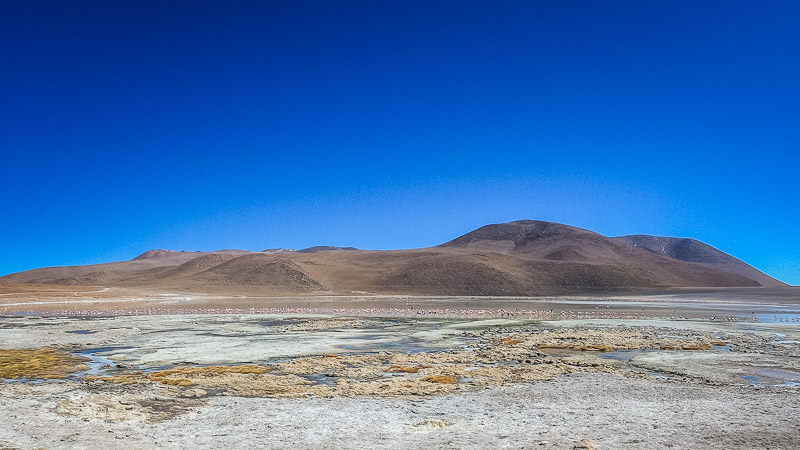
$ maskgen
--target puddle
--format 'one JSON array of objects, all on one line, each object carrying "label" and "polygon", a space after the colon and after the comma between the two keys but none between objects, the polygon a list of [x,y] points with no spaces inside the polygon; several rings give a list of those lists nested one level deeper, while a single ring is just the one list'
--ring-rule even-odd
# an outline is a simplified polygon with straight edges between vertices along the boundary
[{"label": "puddle", "polygon": [[98,353],[110,352],[119,349],[112,346],[112,348],[106,348],[87,350],[72,354],[78,356],[82,356],[90,359],[91,360],[84,363],[91,368],[85,371],[79,372],[72,374],[71,378],[79,378],[92,375],[98,375],[103,374],[110,370],[117,368],[117,365],[109,358]]},{"label": "puddle", "polygon": [[741,378],[749,382],[748,384],[754,386],[787,387],[795,387],[800,386],[800,372],[797,372],[783,369],[769,368],[754,368],[751,375],[741,375]]},{"label": "puddle", "polygon": [[782,369],[777,369],[766,368],[762,369],[757,369],[756,372],[758,374],[765,377],[769,377],[779,379],[784,379],[795,382],[800,382],[800,372],[798,372]]},{"label": "puddle", "polygon": [[98,331],[92,331],[85,329],[81,329],[79,330],[69,330],[64,332],[67,333],[84,335],[93,334],[97,332]]},{"label": "puddle", "polygon": [[617,350],[609,352],[593,352],[599,357],[605,359],[610,359],[622,362],[628,362],[636,356],[642,355],[654,352],[660,350],[644,349],[635,349],[631,350]]},{"label": "puddle", "polygon": [[793,314],[755,314],[754,316],[758,322],[763,323],[768,323],[777,324],[781,323],[786,324],[793,324],[797,325],[800,324],[800,316]]},{"label": "puddle", "polygon": [[329,377],[324,374],[320,373],[314,374],[303,374],[298,376],[309,380],[316,384],[325,385],[331,387],[336,387],[336,384],[340,377]]}]

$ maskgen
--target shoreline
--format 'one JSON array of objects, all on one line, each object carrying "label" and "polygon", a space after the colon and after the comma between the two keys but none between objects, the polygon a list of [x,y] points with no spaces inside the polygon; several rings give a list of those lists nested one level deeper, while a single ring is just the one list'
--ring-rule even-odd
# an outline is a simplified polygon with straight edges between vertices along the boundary
[{"label": "shoreline", "polygon": [[[591,320],[595,319],[636,320],[661,319],[721,322],[736,322],[759,323],[763,321],[756,315],[705,315],[673,314],[649,312],[640,313],[628,312],[615,313],[603,311],[582,310],[572,311],[537,310],[473,309],[466,310],[448,309],[352,308],[288,308],[165,308],[88,310],[84,309],[68,310],[21,310],[1,313],[0,317],[99,317],[143,316],[196,315],[285,315],[289,314],[334,316],[341,317],[400,318],[482,319],[491,318],[507,318],[527,320]],[[800,324],[800,311],[795,315],[786,315],[780,322]]]}]

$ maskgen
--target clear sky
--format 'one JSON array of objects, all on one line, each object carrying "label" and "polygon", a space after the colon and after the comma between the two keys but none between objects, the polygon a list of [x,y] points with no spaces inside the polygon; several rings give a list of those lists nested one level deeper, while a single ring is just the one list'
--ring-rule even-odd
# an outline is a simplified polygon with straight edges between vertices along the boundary
[{"label": "clear sky", "polygon": [[800,284],[800,1],[375,1],[56,1],[0,1],[0,274],[44,266],[106,262],[131,258],[151,248],[186,250],[299,248],[335,244],[376,250],[436,245],[485,224],[528,218],[561,222],[609,235],[642,234],[694,237],[726,251],[789,283]]}]

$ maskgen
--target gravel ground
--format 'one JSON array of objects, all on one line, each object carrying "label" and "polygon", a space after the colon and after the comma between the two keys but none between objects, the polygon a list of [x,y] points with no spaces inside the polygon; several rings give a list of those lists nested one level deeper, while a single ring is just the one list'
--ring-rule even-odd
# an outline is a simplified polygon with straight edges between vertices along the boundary
[{"label": "gravel ground", "polygon": [[[115,423],[94,419],[86,420],[58,415],[50,411],[58,395],[49,394],[1,396],[0,405],[5,417],[0,424],[0,446],[27,448],[304,448],[313,449],[388,448],[572,448],[585,438],[598,448],[800,448],[800,392],[795,388],[760,388],[741,386],[716,386],[668,381],[627,378],[612,374],[594,373],[564,376],[553,381],[498,387],[480,391],[418,399],[361,397],[357,398],[276,399],[260,398],[214,397],[210,402],[172,420],[151,424],[134,421]],[[68,389],[68,384],[53,389]]]}]

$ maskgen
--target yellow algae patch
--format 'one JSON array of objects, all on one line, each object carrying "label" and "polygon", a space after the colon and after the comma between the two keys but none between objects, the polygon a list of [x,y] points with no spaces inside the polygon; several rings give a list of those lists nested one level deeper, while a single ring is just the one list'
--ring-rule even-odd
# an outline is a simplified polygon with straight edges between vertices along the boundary
[{"label": "yellow algae patch", "polygon": [[27,378],[34,379],[53,379],[66,378],[72,373],[90,369],[84,362],[91,359],[80,356],[75,356],[60,350],[45,347],[33,349],[0,349],[0,378],[15,379]]},{"label": "yellow algae patch", "polygon": [[711,345],[703,343],[698,344],[696,343],[692,343],[690,344],[677,345],[671,344],[661,344],[659,349],[664,350],[712,350]]},{"label": "yellow algae patch", "polygon": [[420,369],[420,367],[414,367],[396,366],[392,366],[384,370],[385,372],[396,373],[417,373]]},{"label": "yellow algae patch", "polygon": [[384,370],[384,372],[391,373],[415,373],[419,372],[419,370],[433,367],[429,365],[409,366],[402,366],[394,365]]},{"label": "yellow algae patch", "polygon": [[168,378],[152,377],[151,379],[160,383],[169,385],[182,386],[192,386],[196,384],[192,381],[186,378],[182,378],[174,379]]},{"label": "yellow algae patch", "polygon": [[712,348],[710,345],[706,344],[688,344],[682,346],[683,351],[684,350],[711,350]]},{"label": "yellow algae patch", "polygon": [[149,374],[150,380],[164,384],[179,386],[192,386],[197,384],[195,379],[199,378],[214,377],[229,374],[263,374],[271,371],[271,369],[266,367],[253,365],[240,365],[238,366],[218,366],[196,367],[187,367],[175,368],[156,372]]},{"label": "yellow algae patch", "polygon": [[151,378],[161,378],[176,375],[199,375],[233,373],[252,374],[261,374],[270,372],[271,368],[253,365],[239,365],[235,366],[218,366],[196,367],[187,367],[175,368],[157,372],[150,373]]},{"label": "yellow algae patch", "polygon": [[512,337],[505,337],[502,339],[502,343],[506,345],[513,345],[525,342],[524,340],[511,338]]},{"label": "yellow algae patch", "polygon": [[421,381],[425,381],[429,382],[449,384],[454,384],[458,382],[458,379],[455,377],[443,375],[432,375],[421,378]]}]

